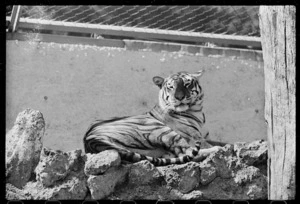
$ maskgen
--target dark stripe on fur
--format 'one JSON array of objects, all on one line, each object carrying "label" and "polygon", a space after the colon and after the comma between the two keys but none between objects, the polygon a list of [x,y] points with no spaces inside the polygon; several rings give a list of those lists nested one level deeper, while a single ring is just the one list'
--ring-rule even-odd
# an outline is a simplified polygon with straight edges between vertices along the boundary
[{"label": "dark stripe on fur", "polygon": [[187,155],[181,157],[173,158],[155,158],[132,152],[125,152],[119,151],[119,153],[121,157],[121,159],[130,162],[136,162],[144,160],[147,160],[156,166],[163,166],[173,164],[181,164],[186,163],[192,160],[198,153],[200,149],[200,145],[196,144],[196,145],[192,152],[193,152],[193,156],[189,156]]}]

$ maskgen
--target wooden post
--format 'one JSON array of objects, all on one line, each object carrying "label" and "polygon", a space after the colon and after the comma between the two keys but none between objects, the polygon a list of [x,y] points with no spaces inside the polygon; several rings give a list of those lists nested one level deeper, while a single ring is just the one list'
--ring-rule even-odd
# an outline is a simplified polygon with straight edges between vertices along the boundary
[{"label": "wooden post", "polygon": [[265,118],[268,125],[268,198],[271,200],[284,200],[295,199],[295,162],[296,150],[295,119],[295,63],[296,57],[295,30],[296,10],[294,6],[260,6],[260,27],[264,62],[265,84]]}]

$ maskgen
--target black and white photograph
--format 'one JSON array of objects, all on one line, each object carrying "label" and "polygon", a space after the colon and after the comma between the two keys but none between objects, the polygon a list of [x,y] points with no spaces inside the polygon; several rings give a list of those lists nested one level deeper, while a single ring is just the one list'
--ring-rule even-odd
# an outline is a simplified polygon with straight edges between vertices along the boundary
[{"label": "black and white photograph", "polygon": [[294,200],[296,196],[296,120],[295,101],[296,83],[295,78],[296,56],[296,7],[292,5],[131,5],[6,5],[5,124],[5,198],[7,202],[36,200],[53,201],[83,201],[108,200],[131,201],[140,200],[167,201],[189,200],[200,201],[229,200],[238,201],[260,200],[264,201],[275,200],[279,201]]}]

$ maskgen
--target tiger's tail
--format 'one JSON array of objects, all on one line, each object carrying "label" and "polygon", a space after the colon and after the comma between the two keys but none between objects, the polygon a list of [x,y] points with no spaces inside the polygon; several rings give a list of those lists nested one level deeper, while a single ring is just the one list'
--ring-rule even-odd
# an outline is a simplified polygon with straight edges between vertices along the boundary
[{"label": "tiger's tail", "polygon": [[120,151],[119,153],[121,157],[121,160],[131,162],[138,162],[144,160],[146,160],[150,162],[155,166],[164,166],[172,164],[183,164],[193,160],[195,156],[197,156],[200,149],[200,142],[198,142],[192,150],[192,156],[188,155],[183,156],[174,158],[156,158],[132,152],[126,152]]}]

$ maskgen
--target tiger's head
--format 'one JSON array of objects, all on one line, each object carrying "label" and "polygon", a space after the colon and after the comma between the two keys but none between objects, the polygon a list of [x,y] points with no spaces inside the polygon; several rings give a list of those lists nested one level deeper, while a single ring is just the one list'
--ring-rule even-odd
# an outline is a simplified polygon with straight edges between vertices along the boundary
[{"label": "tiger's head", "polygon": [[202,104],[203,94],[202,89],[199,83],[199,79],[203,72],[204,71],[199,71],[193,74],[185,72],[179,72],[168,77],[164,78],[157,76],[153,77],[153,82],[160,88],[159,95],[159,105],[164,111],[169,112],[167,111],[183,112],[191,110],[192,111],[202,111]]}]

